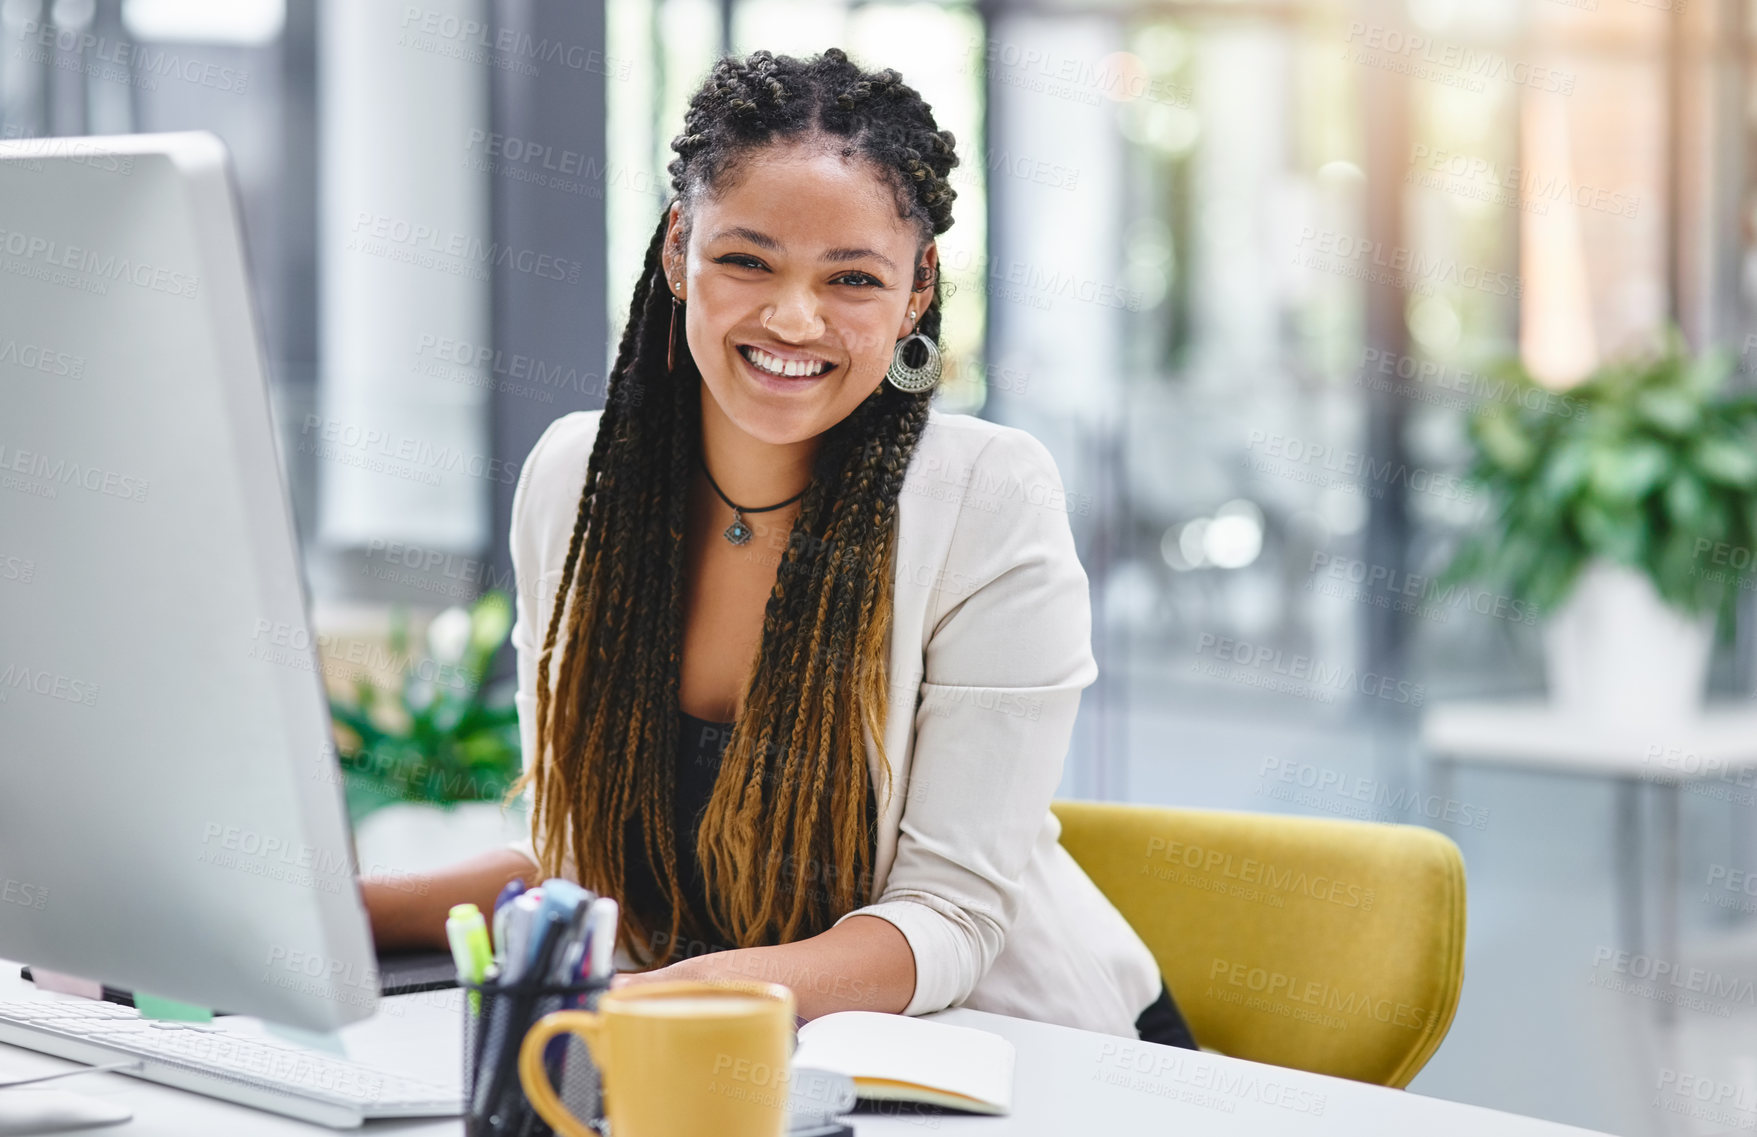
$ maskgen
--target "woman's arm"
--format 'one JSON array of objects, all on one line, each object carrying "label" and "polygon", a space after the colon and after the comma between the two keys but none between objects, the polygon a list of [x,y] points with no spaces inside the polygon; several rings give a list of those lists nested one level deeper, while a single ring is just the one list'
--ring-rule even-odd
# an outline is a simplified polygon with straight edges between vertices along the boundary
[{"label": "woman's arm", "polygon": [[657,981],[733,979],[771,981],[793,989],[798,1015],[809,1020],[835,1011],[860,1010],[901,1013],[914,996],[915,959],[907,940],[893,924],[879,917],[854,916],[811,938],[782,945],[731,950],[692,957],[653,971],[618,975],[615,986]]},{"label": "woman's arm", "polygon": [[503,885],[520,876],[534,883],[538,869],[526,856],[510,848],[500,848],[429,874],[401,874],[386,878],[364,877],[360,882],[375,944],[381,950],[447,949],[445,922],[451,906],[466,902],[475,903],[482,912],[489,914]]}]

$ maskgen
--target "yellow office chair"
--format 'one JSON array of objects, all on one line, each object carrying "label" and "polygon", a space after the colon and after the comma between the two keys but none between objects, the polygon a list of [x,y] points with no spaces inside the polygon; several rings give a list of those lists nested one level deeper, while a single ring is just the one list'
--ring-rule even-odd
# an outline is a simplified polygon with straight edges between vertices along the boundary
[{"label": "yellow office chair", "polygon": [[1430,1058],[1451,1026],[1462,985],[1466,898],[1463,858],[1450,838],[1417,826],[1058,800],[1052,807],[1064,827],[1060,841],[1148,944],[1198,1043],[1231,1056],[1402,1088]]}]

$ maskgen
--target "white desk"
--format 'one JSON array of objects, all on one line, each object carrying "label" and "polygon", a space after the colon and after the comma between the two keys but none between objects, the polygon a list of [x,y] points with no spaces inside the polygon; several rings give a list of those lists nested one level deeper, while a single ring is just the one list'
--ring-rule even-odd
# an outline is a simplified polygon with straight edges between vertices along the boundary
[{"label": "white desk", "polygon": [[[1642,854],[1639,794],[1645,784],[1658,796],[1659,908],[1656,952],[1662,959],[1678,960],[1679,795],[1686,790],[1716,800],[1747,804],[1757,803],[1757,710],[1747,702],[1706,705],[1699,715],[1680,723],[1622,724],[1569,715],[1541,699],[1508,699],[1435,704],[1422,715],[1421,745],[1428,758],[1431,787],[1441,798],[1450,798],[1449,770],[1454,764],[1471,763],[1611,779],[1617,787],[1617,823],[1613,830],[1613,855],[1618,866],[1623,947],[1638,955],[1646,949],[1643,876],[1648,864]],[[1673,1005],[1661,1002],[1655,1013],[1664,1022],[1674,1017]]]},{"label": "white desk", "polygon": [[[1563,1137],[1591,1131],[1328,1077],[972,1011],[952,1010],[935,1017],[1000,1033],[1017,1046],[1014,1113],[1005,1119],[943,1114],[864,1115],[853,1118],[859,1137],[930,1132],[987,1136],[1088,1134],[1276,1135],[1283,1137]],[[262,1137],[342,1132],[104,1072],[50,1084],[73,1092],[110,1097],[132,1108],[131,1123],[80,1132],[138,1137],[189,1137],[193,1134]],[[343,1030],[350,1057],[419,1077],[455,1076],[460,1051],[459,991],[454,990],[390,998],[377,1016]],[[0,1044],[0,1080],[73,1068],[75,1063]],[[462,1120],[368,1122],[363,1133],[459,1136]],[[0,1000],[54,998],[18,978],[18,964],[0,960]],[[218,1021],[257,1031],[259,1022],[228,1017]]]}]

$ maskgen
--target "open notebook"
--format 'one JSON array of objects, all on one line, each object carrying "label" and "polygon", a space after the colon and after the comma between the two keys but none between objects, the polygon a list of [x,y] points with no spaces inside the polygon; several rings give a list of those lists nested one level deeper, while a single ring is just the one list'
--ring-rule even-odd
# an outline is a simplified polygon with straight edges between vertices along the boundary
[{"label": "open notebook", "polygon": [[853,1079],[857,1096],[864,1100],[907,1101],[985,1114],[1007,1115],[1011,1107],[1015,1050],[1010,1041],[985,1031],[879,1012],[849,1011],[824,1015],[799,1028],[797,1048],[792,1058],[793,1066],[816,1068],[843,1074]]}]

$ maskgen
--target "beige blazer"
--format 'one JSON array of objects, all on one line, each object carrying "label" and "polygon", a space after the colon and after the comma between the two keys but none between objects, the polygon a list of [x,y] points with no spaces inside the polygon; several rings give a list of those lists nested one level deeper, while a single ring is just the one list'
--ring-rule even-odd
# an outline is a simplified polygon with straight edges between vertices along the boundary
[{"label": "beige blazer", "polygon": [[[902,931],[914,953],[917,986],[905,1014],[922,1014],[957,1005],[1135,1038],[1135,1019],[1158,995],[1162,978],[1141,939],[1058,843],[1059,824],[1048,808],[1059,782],[1082,691],[1098,674],[1091,651],[1088,579],[1076,555],[1060,473],[1046,447],[1022,429],[932,410],[900,490],[893,629],[889,647],[891,702],[884,740],[895,773],[887,800],[877,748],[865,737],[879,807],[873,901],[852,913],[882,917]],[[552,423],[532,449],[515,490],[510,536],[518,599],[512,639],[517,655],[517,707],[526,762],[535,751],[535,666],[557,589],[601,411],[569,413]],[[513,845],[536,862],[530,839]]]}]

